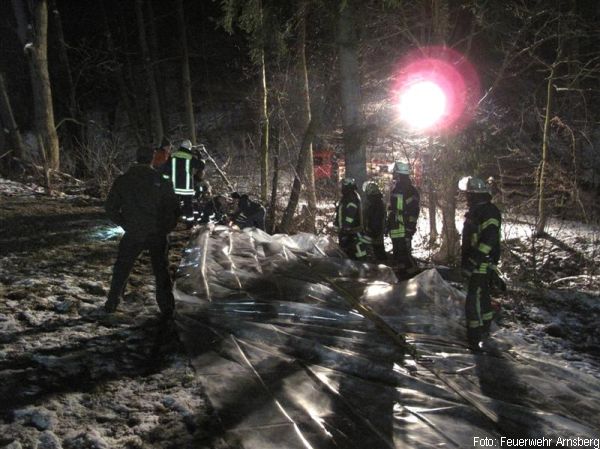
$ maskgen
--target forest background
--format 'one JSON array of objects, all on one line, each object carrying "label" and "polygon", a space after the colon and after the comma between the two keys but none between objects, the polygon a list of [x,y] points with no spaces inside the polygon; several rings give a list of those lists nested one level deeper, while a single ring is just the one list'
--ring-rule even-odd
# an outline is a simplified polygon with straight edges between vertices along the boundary
[{"label": "forest background", "polygon": [[[367,161],[405,159],[423,172],[421,190],[431,217],[441,210],[442,231],[431,221],[430,240],[440,261],[453,261],[459,248],[456,228],[457,180],[468,174],[493,178],[494,197],[507,213],[524,214],[535,223],[536,236],[544,236],[548,217],[569,217],[585,223],[597,223],[600,186],[599,124],[600,32],[600,5],[594,0],[546,1],[402,0],[336,1],[318,0],[126,1],[13,0],[0,2],[0,116],[4,132],[0,134],[0,164],[3,175],[10,178],[37,177],[50,192],[72,177],[83,182],[87,192],[103,198],[115,177],[131,163],[138,145],[157,146],[164,135],[176,142],[186,138],[204,145],[236,187],[253,193],[269,207],[269,229],[285,232],[316,229],[319,206],[334,201],[335,189],[314,180],[313,152],[330,148],[344,158],[347,172],[361,183],[370,176]],[[467,87],[467,106],[461,119],[448,129],[416,134],[398,121],[391,90],[409,54],[444,58],[454,66],[468,61],[479,77]],[[217,190],[225,190],[220,178],[214,179]],[[299,202],[307,214],[297,217]]]}]

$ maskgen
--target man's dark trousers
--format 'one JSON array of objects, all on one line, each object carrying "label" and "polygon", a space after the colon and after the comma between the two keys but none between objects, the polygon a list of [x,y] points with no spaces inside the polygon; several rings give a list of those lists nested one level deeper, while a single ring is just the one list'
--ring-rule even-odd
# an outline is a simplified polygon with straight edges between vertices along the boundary
[{"label": "man's dark trousers", "polygon": [[117,259],[114,266],[110,290],[107,302],[116,307],[125,289],[128,278],[136,260],[143,250],[149,250],[151,262],[156,284],[156,301],[163,316],[170,317],[174,309],[174,299],[172,291],[172,283],[168,268],[168,240],[166,235],[151,234],[145,237],[137,237],[125,232],[119,244]]}]

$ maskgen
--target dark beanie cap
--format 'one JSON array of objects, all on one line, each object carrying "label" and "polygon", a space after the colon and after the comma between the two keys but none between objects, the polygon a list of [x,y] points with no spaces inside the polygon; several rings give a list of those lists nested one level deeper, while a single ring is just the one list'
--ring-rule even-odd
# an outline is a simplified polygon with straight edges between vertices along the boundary
[{"label": "dark beanie cap", "polygon": [[151,163],[152,159],[153,159],[154,149],[144,146],[139,146],[136,152],[136,161],[139,163],[143,164],[147,164]]}]

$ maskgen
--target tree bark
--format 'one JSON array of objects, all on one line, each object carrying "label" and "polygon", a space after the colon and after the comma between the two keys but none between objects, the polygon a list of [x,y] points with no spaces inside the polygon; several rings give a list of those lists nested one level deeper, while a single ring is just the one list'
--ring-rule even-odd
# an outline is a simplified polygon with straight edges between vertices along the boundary
[{"label": "tree bark", "polygon": [[297,168],[292,187],[288,204],[285,211],[279,228],[281,233],[288,233],[291,226],[294,214],[298,204],[302,184],[298,174],[302,173],[306,166],[308,154],[308,149],[315,137],[318,126],[317,120],[313,116],[304,134],[302,141],[297,164]]},{"label": "tree bark", "polygon": [[12,144],[11,155],[7,156],[6,166],[10,170],[12,164],[11,162],[13,158],[17,158],[21,159],[24,152],[24,147],[20,131],[13,114],[11,105],[4,80],[4,76],[0,72],[0,120],[5,131],[8,135],[11,146]]},{"label": "tree bark", "polygon": [[[308,217],[306,217],[306,224],[309,231],[314,233],[315,229],[315,220],[317,209],[316,191],[314,173],[313,147],[312,140],[306,148],[307,153],[304,159],[304,167],[297,166],[297,170],[303,168],[304,177],[305,179],[304,184],[307,196],[308,210]],[[301,6],[300,41],[300,59],[303,84],[303,96],[305,111],[305,126],[307,129],[311,122],[311,113],[310,92],[307,63],[306,58],[306,21],[308,2],[304,1]]]},{"label": "tree bark", "polygon": [[141,49],[144,68],[148,84],[150,105],[150,112],[152,128],[150,131],[150,141],[160,141],[164,135],[164,131],[162,123],[160,105],[156,81],[153,70],[153,66],[149,50],[146,33],[143,11],[144,0],[136,0],[135,7],[138,31],[139,42]]},{"label": "tree bark", "polygon": [[[268,197],[269,148],[269,127],[268,104],[268,95],[266,73],[264,38],[260,45],[260,58],[261,80],[262,93],[261,112],[261,130],[260,163],[261,185],[261,201],[266,204]],[[259,0],[259,9],[261,29],[263,37],[265,33],[262,6],[262,1]]]},{"label": "tree bark", "polygon": [[452,175],[446,174],[443,179],[441,189],[440,207],[442,214],[442,243],[439,251],[434,257],[435,261],[448,264],[452,264],[456,262],[458,258],[460,247],[460,237],[456,227],[456,181]]},{"label": "tree bark", "polygon": [[348,0],[339,10],[337,29],[337,42],[339,57],[339,62],[342,114],[343,138],[345,152],[346,174],[356,180],[357,185],[361,186],[366,179],[366,155],[364,142],[359,67],[357,26],[354,15],[355,4],[354,0]]},{"label": "tree bark", "polygon": [[547,213],[545,195],[545,183],[546,167],[548,156],[549,135],[554,89],[553,85],[555,74],[555,68],[554,64],[551,68],[547,84],[546,113],[544,122],[542,148],[542,152],[538,178],[538,214],[536,226],[536,236],[544,235],[547,219]]},{"label": "tree bark", "polygon": [[182,64],[182,78],[183,98],[185,106],[185,118],[190,138],[193,144],[197,144],[196,137],[196,130],[192,96],[191,81],[189,62],[189,55],[187,42],[185,18],[183,0],[178,0],[177,8],[178,18],[178,26],[180,30],[180,40]]},{"label": "tree bark", "polygon": [[423,184],[427,189],[429,220],[429,245],[434,245],[436,242],[438,237],[436,212],[437,210],[437,202],[436,187],[432,178],[433,172],[433,159],[434,153],[433,138],[431,135],[428,140],[428,148],[426,156],[423,157],[424,160],[423,175],[425,179]]},{"label": "tree bark", "polygon": [[[153,69],[154,77],[157,87],[157,94],[158,100],[163,133],[166,133],[169,128],[169,124],[168,115],[166,111],[167,103],[166,93],[164,87],[164,77],[160,67],[159,56],[159,51],[155,17],[152,1],[148,1],[147,4],[149,33],[148,33],[150,48],[150,57],[153,62]],[[194,144],[196,143],[194,139]]]},{"label": "tree bark", "polygon": [[48,167],[53,170],[60,170],[60,155],[59,142],[55,126],[52,98],[52,92],[48,69],[47,48],[48,13],[46,0],[39,0],[34,2],[33,19],[33,45],[26,50],[30,58],[30,64],[34,96],[34,107],[36,120],[36,129],[41,137],[43,145],[42,151],[47,151]]},{"label": "tree bark", "polygon": [[115,77],[117,84],[121,103],[125,109],[129,122],[129,124],[135,137],[137,145],[141,146],[143,142],[140,132],[143,126],[139,115],[135,106],[130,97],[123,69],[122,63],[117,59],[117,55],[107,15],[104,6],[104,2],[102,2],[102,9],[108,50],[115,60]]},{"label": "tree bark", "polygon": [[75,90],[70,63],[63,31],[61,16],[56,4],[56,0],[50,0],[50,6],[54,23],[54,27],[57,34],[57,39],[59,44],[58,49],[59,59],[62,66],[62,71],[65,77],[68,96],[68,108],[71,118],[78,120],[78,115]]},{"label": "tree bark", "polygon": [[[276,232],[276,219],[277,201],[279,177],[279,157],[281,153],[282,120],[278,116],[276,130],[276,134],[274,139],[275,145],[273,153],[273,168],[271,190],[271,194],[268,211],[267,212],[267,228],[271,234],[272,233]],[[281,110],[281,104],[279,101],[280,108]],[[284,112],[280,111],[280,115]]]}]

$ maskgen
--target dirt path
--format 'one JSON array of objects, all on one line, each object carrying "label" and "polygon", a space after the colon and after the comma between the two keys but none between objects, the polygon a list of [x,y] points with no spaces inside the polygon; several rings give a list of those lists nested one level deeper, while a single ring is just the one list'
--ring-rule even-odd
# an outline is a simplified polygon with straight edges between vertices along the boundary
[{"label": "dirt path", "polygon": [[[113,228],[106,219],[99,202],[80,198],[56,199],[44,197],[4,197],[0,199],[0,245],[2,249],[0,273],[0,447],[19,448],[189,448],[215,447],[214,441],[205,445],[216,421],[211,413],[201,386],[195,378],[172,324],[160,322],[154,298],[154,287],[147,255],[137,263],[132,274],[126,296],[116,315],[106,316],[102,311],[119,236],[111,236]],[[174,233],[171,265],[174,272],[188,236],[184,231]]]}]

